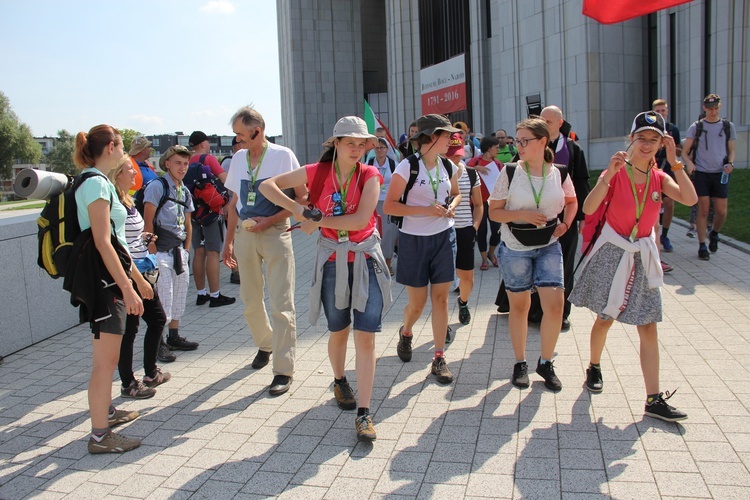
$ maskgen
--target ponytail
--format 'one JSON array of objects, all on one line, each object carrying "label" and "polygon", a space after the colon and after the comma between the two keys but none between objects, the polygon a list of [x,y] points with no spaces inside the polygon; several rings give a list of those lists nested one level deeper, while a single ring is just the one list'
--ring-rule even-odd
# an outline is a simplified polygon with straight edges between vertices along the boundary
[{"label": "ponytail", "polygon": [[544,161],[548,163],[553,163],[555,158],[554,152],[553,152],[551,148],[547,146],[544,151]]},{"label": "ponytail", "polygon": [[111,126],[102,124],[94,127],[88,133],[80,132],[76,135],[75,142],[75,147],[73,155],[73,160],[76,166],[82,169],[94,166],[95,162],[103,153],[105,148],[112,142],[119,143],[121,140],[119,132]]}]

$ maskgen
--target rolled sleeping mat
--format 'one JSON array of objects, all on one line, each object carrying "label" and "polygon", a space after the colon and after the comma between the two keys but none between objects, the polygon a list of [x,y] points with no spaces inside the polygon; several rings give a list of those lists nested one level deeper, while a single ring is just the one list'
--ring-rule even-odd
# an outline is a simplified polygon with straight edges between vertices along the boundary
[{"label": "rolled sleeping mat", "polygon": [[14,192],[19,196],[23,198],[30,199],[47,200],[54,196],[63,192],[70,182],[70,178],[64,174],[34,169],[24,169],[17,175],[13,185]]}]

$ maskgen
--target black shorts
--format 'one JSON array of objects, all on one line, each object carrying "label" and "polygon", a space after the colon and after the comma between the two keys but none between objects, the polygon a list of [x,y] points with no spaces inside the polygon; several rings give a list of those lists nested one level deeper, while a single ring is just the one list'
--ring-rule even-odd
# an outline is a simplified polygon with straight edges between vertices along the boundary
[{"label": "black shorts", "polygon": [[710,173],[702,172],[696,170],[694,173],[693,181],[697,195],[700,197],[710,197],[722,199],[728,198],[728,188],[729,184],[721,184],[722,172]]},{"label": "black shorts", "polygon": [[473,270],[474,266],[476,231],[472,225],[462,228],[456,228],[457,251],[455,264],[457,270]]},{"label": "black shorts", "polygon": [[[91,331],[98,340],[100,333],[106,333],[118,335],[124,335],[126,328],[127,311],[124,301],[109,289],[104,289],[102,293],[109,312],[97,320],[90,322]],[[118,291],[117,287],[113,287]]]}]

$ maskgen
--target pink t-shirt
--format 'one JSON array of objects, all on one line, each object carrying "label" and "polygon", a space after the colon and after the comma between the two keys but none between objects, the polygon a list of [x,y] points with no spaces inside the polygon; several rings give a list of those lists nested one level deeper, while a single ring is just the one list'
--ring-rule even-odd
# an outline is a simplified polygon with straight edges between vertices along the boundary
[{"label": "pink t-shirt", "polygon": [[[612,179],[610,184],[613,191],[612,200],[605,216],[607,221],[614,230],[625,238],[629,237],[636,222],[636,204],[627,170],[624,166]],[[658,220],[662,200],[661,187],[663,179],[667,174],[658,168],[652,168],[650,174],[649,193],[646,193],[646,202],[638,226],[637,238],[647,237]],[[635,185],[639,200],[643,200],[646,183]],[[606,169],[601,175],[605,175]]]},{"label": "pink t-shirt", "polygon": [[[204,165],[208,166],[213,174],[217,177],[221,174],[225,173],[224,169],[223,169],[214,155],[207,154],[205,160]],[[194,163],[200,161],[201,154],[194,154],[190,159],[190,163]]]},{"label": "pink t-shirt", "polygon": [[[357,169],[352,177],[347,192],[345,208],[345,214],[353,214],[358,210],[361,193],[360,186],[364,186],[371,177],[377,177],[380,185],[385,181],[376,167],[358,162]],[[311,186],[317,169],[321,164],[323,168],[330,168],[331,175],[326,176],[321,193],[316,203],[316,207],[320,209],[325,217],[332,217],[335,203],[332,199],[334,192],[340,192],[338,182],[334,180],[336,172],[330,163],[316,163],[305,166],[309,186]],[[351,242],[359,243],[372,235],[377,225],[377,221],[374,211],[366,227],[360,230],[349,231],[348,237]],[[338,241],[338,230],[328,228],[321,228],[322,236]],[[354,253],[349,252],[349,261],[353,263]],[[335,260],[334,253],[329,260]]]}]

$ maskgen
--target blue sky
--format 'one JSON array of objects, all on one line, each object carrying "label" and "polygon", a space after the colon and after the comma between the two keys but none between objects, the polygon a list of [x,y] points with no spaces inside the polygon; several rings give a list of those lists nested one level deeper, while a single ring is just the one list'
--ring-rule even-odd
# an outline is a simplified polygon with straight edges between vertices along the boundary
[{"label": "blue sky", "polygon": [[203,131],[209,134],[231,135],[230,117],[241,105],[252,104],[265,116],[268,136],[282,134],[279,79],[276,1],[269,0],[0,0],[0,88],[21,120],[29,125],[36,136],[53,136],[63,127],[72,133],[103,123],[135,129],[145,134]]}]

